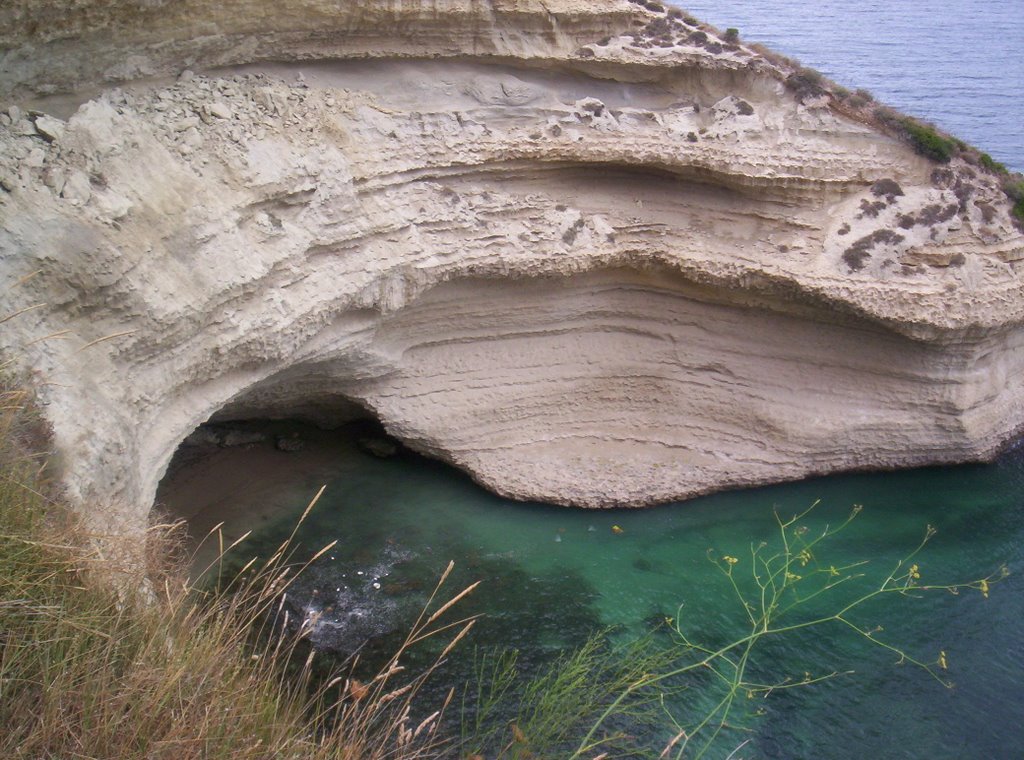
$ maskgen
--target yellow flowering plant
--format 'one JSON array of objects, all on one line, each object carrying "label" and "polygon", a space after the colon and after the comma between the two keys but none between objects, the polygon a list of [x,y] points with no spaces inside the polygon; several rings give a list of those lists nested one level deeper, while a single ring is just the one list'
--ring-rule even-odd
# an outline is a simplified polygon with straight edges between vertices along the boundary
[{"label": "yellow flowering plant", "polygon": [[[863,508],[856,504],[842,522],[813,533],[803,521],[818,506],[817,502],[803,512],[785,519],[776,512],[777,542],[751,544],[748,557],[742,558],[709,550],[708,559],[717,566],[741,606],[747,633],[719,647],[698,642],[688,631],[694,622],[684,618],[681,606],[675,617],[665,620],[679,652],[674,667],[639,678],[603,714],[579,744],[571,759],[588,757],[601,746],[603,725],[632,693],[670,683],[688,675],[704,676],[702,695],[711,695],[708,710],[697,710],[697,716],[684,716],[665,708],[676,734],[663,749],[660,758],[700,758],[721,739],[725,730],[737,727],[734,720],[740,704],[769,696],[775,692],[816,684],[853,672],[836,670],[792,676],[766,682],[756,666],[764,644],[772,639],[826,626],[839,626],[895,656],[898,663],[915,666],[948,689],[953,685],[946,675],[950,665],[946,651],[939,651],[933,662],[914,656],[898,643],[885,637],[882,625],[867,626],[857,620],[854,613],[885,597],[914,598],[939,591],[957,594],[966,590],[977,590],[987,599],[991,586],[1009,574],[1005,565],[985,578],[950,584],[925,582],[919,555],[937,531],[929,525],[917,547],[897,561],[890,571],[872,580],[866,560],[836,566],[821,560],[828,542],[850,525]],[[759,705],[751,711],[754,716],[765,713]]]}]

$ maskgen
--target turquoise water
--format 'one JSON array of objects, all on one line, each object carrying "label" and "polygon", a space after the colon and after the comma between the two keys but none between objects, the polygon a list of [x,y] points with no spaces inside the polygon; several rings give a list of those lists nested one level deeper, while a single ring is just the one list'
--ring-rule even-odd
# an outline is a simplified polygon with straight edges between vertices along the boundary
[{"label": "turquoise water", "polygon": [[[925,583],[981,578],[1005,563],[1012,573],[985,598],[975,589],[956,596],[944,593],[869,608],[858,622],[884,626],[884,634],[921,660],[934,661],[945,650],[955,688],[950,690],[838,625],[773,641],[754,658],[754,670],[767,679],[851,669],[857,672],[820,685],[777,693],[757,703],[766,713],[751,723],[752,734],[732,734],[711,757],[724,757],[740,740],[751,739],[739,756],[779,758],[1024,758],[1024,733],[1019,726],[1024,692],[1024,450],[1010,451],[992,465],[836,476],[771,487],[727,493],[641,511],[588,511],[510,502],[483,491],[456,470],[408,453],[382,461],[352,448],[340,454],[323,499],[299,534],[309,552],[335,539],[340,544],[316,564],[293,592],[297,606],[331,607],[317,636],[322,647],[348,652],[362,636],[374,636],[364,658],[393,647],[449,560],[456,561],[452,592],[477,579],[484,583],[460,610],[486,614],[462,652],[467,659],[475,646],[498,644],[520,648],[527,669],[539,667],[555,653],[581,643],[590,632],[614,625],[618,640],[639,635],[678,613],[686,631],[702,641],[718,644],[744,634],[743,613],[710,557],[735,556],[742,571],[752,544],[775,539],[775,511],[786,517],[821,502],[803,522],[811,532],[841,521],[855,503],[864,510],[820,558],[826,565],[869,560],[869,574],[885,573],[921,540],[928,524],[938,531],[917,560]],[[276,543],[288,532],[306,502],[297,496],[295,513],[264,526],[249,546]],[[468,674],[466,661],[453,663],[430,696],[441,698],[450,680]],[[653,734],[647,741],[660,748],[666,736]]]},{"label": "turquoise water", "polygon": [[736,26],[744,40],[760,42],[816,68],[847,87],[869,89],[878,99],[908,113],[932,121],[1018,171],[1024,171],[1024,21],[1024,4],[1019,0],[858,0],[819,0],[812,5],[792,0],[691,0],[674,4],[723,29]]}]

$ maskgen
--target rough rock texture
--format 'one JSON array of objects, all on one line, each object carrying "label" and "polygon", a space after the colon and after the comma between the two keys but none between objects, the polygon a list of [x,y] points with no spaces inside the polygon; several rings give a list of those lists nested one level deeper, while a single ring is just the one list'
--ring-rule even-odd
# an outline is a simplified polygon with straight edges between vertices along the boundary
[{"label": "rough rock texture", "polygon": [[797,98],[782,85],[787,73],[743,47],[624,0],[452,0],[350,3],[303,0],[235,3],[77,0],[65,15],[44,13],[48,4],[17,0],[0,10],[0,93],[19,100],[0,116],[0,271],[7,318],[0,340],[37,379],[72,497],[96,514],[140,525],[176,446],[203,420],[296,415],[328,424],[372,413],[409,446],[458,465],[501,494],[584,506],[643,505],[722,488],[844,469],[962,461],[988,457],[1024,423],[1023,241],[995,178],[957,161],[939,168],[889,137],[838,114],[827,98]]}]

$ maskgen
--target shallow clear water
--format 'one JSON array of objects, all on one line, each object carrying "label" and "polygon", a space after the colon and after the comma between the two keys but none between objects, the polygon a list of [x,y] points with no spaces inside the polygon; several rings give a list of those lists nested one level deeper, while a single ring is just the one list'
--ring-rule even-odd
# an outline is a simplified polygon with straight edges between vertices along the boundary
[{"label": "shallow clear water", "polygon": [[[461,611],[487,614],[462,652],[468,658],[474,646],[497,644],[521,648],[529,668],[605,626],[617,626],[619,639],[641,634],[680,609],[686,630],[711,644],[743,635],[743,614],[708,556],[749,557],[749,546],[776,536],[774,510],[785,516],[822,501],[804,522],[812,531],[842,519],[856,502],[865,508],[822,558],[826,565],[870,559],[870,572],[884,573],[918,543],[929,523],[939,530],[918,560],[925,581],[946,582],[982,577],[1005,563],[1014,574],[994,587],[987,600],[976,590],[953,596],[946,593],[870,608],[860,622],[880,626],[913,656],[932,662],[945,650],[956,687],[948,691],[925,674],[836,626],[786,638],[765,647],[755,667],[771,678],[853,669],[856,674],[769,697],[741,756],[791,758],[1024,758],[1024,733],[1019,725],[1024,693],[1024,450],[1011,451],[992,465],[839,476],[718,495],[641,511],[587,511],[507,501],[488,493],[451,468],[407,453],[384,461],[352,449],[341,453],[324,497],[299,535],[310,552],[336,538],[340,544],[314,567],[294,594],[300,602],[328,608],[342,624],[355,622],[360,634],[377,634],[376,647],[388,652],[450,558],[458,563],[451,590],[476,579],[485,582]],[[296,512],[262,528],[249,547],[277,542],[291,530],[308,494],[296,494]],[[444,680],[467,674],[467,663],[456,663],[441,679],[436,698],[448,687]],[[722,757],[747,735],[734,735],[709,756]],[[327,629],[321,643],[346,647]],[[665,736],[652,736],[649,743],[660,746]]]},{"label": "shallow clear water", "polygon": [[818,70],[847,87],[869,89],[878,100],[934,123],[983,150],[1015,171],[1024,171],[1024,33],[1024,2],[1020,0],[858,0],[820,0],[812,4],[790,0],[691,0],[675,4],[719,28],[737,27],[745,41],[761,42]]}]

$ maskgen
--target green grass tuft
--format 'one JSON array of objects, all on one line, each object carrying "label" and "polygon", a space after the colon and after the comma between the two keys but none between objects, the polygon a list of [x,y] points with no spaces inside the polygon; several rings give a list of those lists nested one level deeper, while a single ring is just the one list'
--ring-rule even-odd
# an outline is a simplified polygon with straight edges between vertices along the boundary
[{"label": "green grass tuft", "polygon": [[921,155],[940,163],[948,163],[959,150],[956,141],[941,134],[933,128],[909,118],[903,118],[901,125],[914,149]]}]

